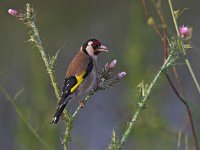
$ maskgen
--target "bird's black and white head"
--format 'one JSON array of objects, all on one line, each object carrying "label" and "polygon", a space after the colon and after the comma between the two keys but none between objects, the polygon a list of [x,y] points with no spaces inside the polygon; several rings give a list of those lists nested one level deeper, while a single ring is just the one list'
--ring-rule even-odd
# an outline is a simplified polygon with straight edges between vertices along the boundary
[{"label": "bird's black and white head", "polygon": [[100,52],[108,52],[108,48],[106,46],[102,45],[100,41],[96,39],[90,39],[86,41],[81,48],[82,52],[83,50],[84,52],[92,57],[96,58]]}]

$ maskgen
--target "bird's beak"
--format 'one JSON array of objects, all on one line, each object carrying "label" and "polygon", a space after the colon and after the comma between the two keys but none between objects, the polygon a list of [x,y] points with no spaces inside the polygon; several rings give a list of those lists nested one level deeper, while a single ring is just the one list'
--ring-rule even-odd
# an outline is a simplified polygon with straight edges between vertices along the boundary
[{"label": "bird's beak", "polygon": [[107,47],[103,45],[101,45],[98,49],[98,51],[108,52],[109,51]]}]

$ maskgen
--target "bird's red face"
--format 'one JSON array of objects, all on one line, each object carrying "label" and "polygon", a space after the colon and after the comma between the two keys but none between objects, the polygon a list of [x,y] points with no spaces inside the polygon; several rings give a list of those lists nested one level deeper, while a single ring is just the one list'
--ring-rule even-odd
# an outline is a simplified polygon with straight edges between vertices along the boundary
[{"label": "bird's red face", "polygon": [[88,55],[93,56],[97,56],[100,52],[105,51],[103,52],[108,52],[108,48],[106,46],[102,45],[100,41],[96,39],[90,39],[84,43],[82,47],[82,50],[88,54]]}]

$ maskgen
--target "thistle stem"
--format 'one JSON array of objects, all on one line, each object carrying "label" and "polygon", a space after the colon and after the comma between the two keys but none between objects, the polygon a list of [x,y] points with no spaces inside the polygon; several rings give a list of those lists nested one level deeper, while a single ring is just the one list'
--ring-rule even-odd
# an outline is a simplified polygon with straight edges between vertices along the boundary
[{"label": "thistle stem", "polygon": [[27,25],[29,26],[33,33],[33,37],[30,38],[30,41],[34,42],[40,53],[43,61],[46,67],[47,71],[48,75],[49,74],[51,82],[53,86],[57,100],[61,99],[60,98],[60,95],[58,86],[56,80],[54,70],[53,72],[50,66],[49,61],[48,61],[46,53],[42,44],[42,43],[38,30],[34,21],[32,18],[33,16],[30,14],[32,9],[30,6],[30,4],[26,4],[26,8],[28,15],[27,13],[27,17],[31,17],[27,19],[29,20],[28,21]]},{"label": "thistle stem", "polygon": [[179,46],[179,48],[186,64],[191,75],[194,82],[199,93],[200,95],[200,87],[196,77],[193,70],[190,62],[187,56],[187,54],[183,44],[182,40],[180,40],[181,36],[180,38],[180,33],[179,33],[177,21],[174,13],[172,2],[171,0],[168,0],[169,5],[170,9],[174,24],[178,38]]},{"label": "thistle stem", "polygon": [[165,62],[154,78],[153,80],[148,87],[147,91],[146,92],[146,93],[143,98],[139,103],[137,109],[133,115],[132,119],[131,120],[128,125],[128,126],[122,136],[120,143],[121,146],[123,146],[130,134],[133,128],[134,127],[137,120],[142,111],[145,106],[145,104],[146,104],[150,94],[154,86],[155,86],[159,79],[163,71],[167,69],[172,62],[172,53],[174,52],[171,52],[169,56],[166,60]]}]

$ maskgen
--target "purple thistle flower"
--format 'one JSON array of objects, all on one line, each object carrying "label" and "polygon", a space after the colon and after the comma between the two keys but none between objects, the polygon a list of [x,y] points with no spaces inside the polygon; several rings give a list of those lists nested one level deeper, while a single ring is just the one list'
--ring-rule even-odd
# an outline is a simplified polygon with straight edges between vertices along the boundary
[{"label": "purple thistle flower", "polygon": [[118,73],[117,77],[120,79],[126,76],[127,73],[123,71],[123,72]]},{"label": "purple thistle flower", "polygon": [[188,26],[183,26],[185,25],[179,27],[179,32],[181,37],[184,38],[188,37],[190,35],[190,31]]},{"label": "purple thistle flower", "polygon": [[18,11],[14,9],[9,9],[8,12],[9,14],[16,17],[18,15]]}]

